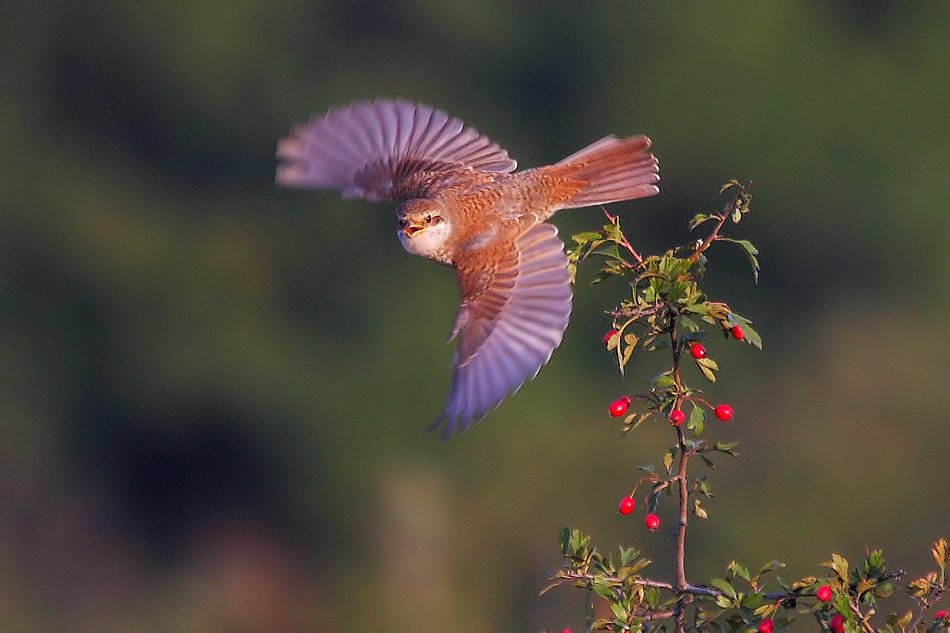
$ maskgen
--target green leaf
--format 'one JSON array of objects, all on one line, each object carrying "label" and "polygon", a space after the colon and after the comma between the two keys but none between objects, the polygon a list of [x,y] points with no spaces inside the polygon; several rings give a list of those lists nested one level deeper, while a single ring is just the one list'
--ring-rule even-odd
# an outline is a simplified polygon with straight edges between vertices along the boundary
[{"label": "green leaf", "polygon": [[732,242],[741,246],[749,261],[753,272],[754,281],[757,283],[760,266],[756,256],[760,253],[750,241],[719,236],[716,241]]},{"label": "green leaf", "polygon": [[654,388],[658,389],[664,389],[673,386],[675,382],[672,371],[668,371],[653,378],[651,382]]},{"label": "green leaf", "polygon": [[737,598],[737,593],[734,587],[727,580],[719,578],[713,578],[710,582],[711,585],[722,592],[728,597],[734,600]]},{"label": "green leaf", "polygon": [[629,565],[640,556],[640,552],[634,548],[627,548],[619,547],[620,559],[620,565],[624,567]]},{"label": "green leaf", "polygon": [[727,569],[735,575],[740,577],[747,581],[751,581],[751,576],[747,568],[743,565],[735,561],[731,561],[727,568]]},{"label": "green leaf", "polygon": [[657,587],[646,587],[644,591],[644,602],[647,604],[649,608],[654,609],[658,606],[660,599],[660,593]]},{"label": "green leaf", "polygon": [[610,604],[611,611],[618,620],[626,620],[629,614],[626,608],[621,604],[614,602]]},{"label": "green leaf", "polygon": [[747,323],[743,325],[744,341],[762,351],[762,340],[758,332],[749,324]]},{"label": "green leaf", "polygon": [[663,458],[663,463],[665,470],[666,468],[667,473],[671,473],[672,471],[673,456],[672,452],[667,452]]},{"label": "green leaf", "polygon": [[717,219],[716,216],[703,213],[698,213],[689,221],[689,230],[692,230],[701,225],[707,222],[712,221]]},{"label": "green leaf", "polygon": [[622,259],[619,252],[617,243],[609,243],[594,250],[593,254],[616,259]]},{"label": "green leaf", "polygon": [[602,578],[594,578],[591,582],[591,587],[598,596],[607,600],[614,600],[616,597],[610,583]]},{"label": "green leaf", "polygon": [[603,236],[598,232],[582,232],[571,236],[574,242],[579,245],[583,245],[593,240],[599,239]]},{"label": "green leaf", "polygon": [[761,606],[764,600],[763,596],[758,593],[750,593],[743,598],[741,602],[741,607],[746,609],[753,610]]},{"label": "green leaf", "polygon": [[737,445],[738,447],[738,442],[718,442],[713,445],[713,450],[727,454],[733,457],[738,458],[740,454],[734,450]]},{"label": "green leaf", "polygon": [[559,538],[561,547],[562,554],[566,556],[570,552],[569,548],[571,536],[571,531],[569,527],[565,526],[561,530],[559,534]]},{"label": "green leaf", "polygon": [[694,359],[706,379],[711,382],[716,382],[716,378],[715,371],[719,369],[718,364],[712,359],[707,357],[705,358]]},{"label": "green leaf", "polygon": [[704,430],[705,417],[706,417],[704,408],[694,403],[691,410],[687,424],[687,429],[692,431],[697,435],[702,435]]},{"label": "green leaf", "polygon": [[780,569],[784,568],[786,566],[784,562],[778,560],[774,560],[762,566],[759,570],[756,575],[757,577],[770,572]]},{"label": "green leaf", "polygon": [[848,571],[849,567],[848,561],[843,557],[836,553],[832,553],[832,560],[828,562],[822,563],[822,566],[832,569],[837,575],[840,581],[847,583],[849,579]]}]

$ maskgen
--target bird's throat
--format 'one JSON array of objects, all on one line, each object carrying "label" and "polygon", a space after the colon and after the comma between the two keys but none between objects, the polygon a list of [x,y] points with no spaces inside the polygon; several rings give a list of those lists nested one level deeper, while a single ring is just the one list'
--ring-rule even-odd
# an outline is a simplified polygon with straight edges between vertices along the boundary
[{"label": "bird's throat", "polygon": [[449,249],[451,230],[449,222],[443,222],[437,225],[416,229],[410,232],[402,230],[397,230],[397,235],[406,251],[450,266],[452,261]]}]

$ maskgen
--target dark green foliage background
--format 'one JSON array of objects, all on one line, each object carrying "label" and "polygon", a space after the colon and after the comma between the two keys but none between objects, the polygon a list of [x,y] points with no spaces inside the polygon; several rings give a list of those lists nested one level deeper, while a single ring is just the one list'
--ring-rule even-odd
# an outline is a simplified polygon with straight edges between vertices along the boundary
[{"label": "dark green foliage background", "polygon": [[[661,196],[612,208],[641,252],[658,252],[689,239],[684,227],[694,213],[720,204],[714,192],[729,177],[756,180],[754,211],[737,229],[761,249],[761,283],[754,287],[739,249],[712,249],[707,289],[758,321],[764,352],[714,337],[706,347],[724,370],[707,394],[736,408],[734,424],[709,426],[724,439],[741,439],[744,460],[717,468],[708,520],[690,531],[688,571],[695,582],[721,573],[733,556],[753,567],[776,556],[790,562],[787,578],[815,572],[833,549],[858,559],[865,547],[884,548],[895,566],[923,572],[933,539],[947,532],[947,350],[950,106],[950,11],[945,3],[410,3],[370,4],[8,3],[2,11],[2,333],[9,388],[2,399],[0,583],[11,628],[333,629],[362,630],[539,630],[582,625],[580,592],[536,593],[560,560],[556,534],[565,523],[592,533],[600,545],[634,544],[668,572],[669,534],[643,531],[641,514],[620,521],[613,511],[643,463],[657,460],[674,439],[658,424],[620,440],[605,405],[663,368],[663,359],[635,355],[623,384],[599,342],[621,286],[578,287],[573,322],[549,368],[479,426],[448,444],[421,432],[440,408],[447,384],[456,293],[451,272],[404,253],[394,237],[390,208],[341,200],[333,193],[279,191],[273,185],[275,143],[294,122],[351,99],[390,95],[437,104],[499,141],[524,167],[552,162],[606,133],[649,133],[662,164]],[[563,235],[600,226],[600,213],[591,209],[557,217]],[[671,525],[672,503],[659,513]]]}]

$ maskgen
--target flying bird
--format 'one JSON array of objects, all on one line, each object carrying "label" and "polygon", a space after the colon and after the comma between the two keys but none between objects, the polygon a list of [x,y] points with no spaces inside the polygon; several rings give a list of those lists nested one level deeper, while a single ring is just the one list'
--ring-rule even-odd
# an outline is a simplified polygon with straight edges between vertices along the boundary
[{"label": "flying bird", "polygon": [[454,268],[461,299],[450,340],[458,338],[450,390],[443,408],[431,428],[441,427],[444,437],[460,432],[481,418],[538,373],[560,343],[570,317],[572,294],[566,256],[556,228],[547,222],[557,210],[592,206],[657,195],[660,170],[647,136],[605,137],[554,164],[515,172],[516,163],[504,149],[458,119],[428,105],[381,99],[336,109],[295,127],[277,146],[276,184],[287,187],[340,189],[344,198],[361,198],[372,202],[396,201],[397,236],[406,251]]}]

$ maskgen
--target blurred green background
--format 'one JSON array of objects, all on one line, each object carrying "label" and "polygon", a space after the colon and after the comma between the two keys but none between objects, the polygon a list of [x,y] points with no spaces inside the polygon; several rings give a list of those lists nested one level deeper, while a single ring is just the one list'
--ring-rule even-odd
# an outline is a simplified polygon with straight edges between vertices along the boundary
[{"label": "blurred green background", "polygon": [[[743,461],[719,464],[707,523],[694,522],[689,538],[688,575],[698,582],[720,574],[733,557],[753,566],[777,557],[790,562],[782,577],[815,573],[833,549],[855,559],[868,547],[885,549],[895,566],[922,573],[932,541],[949,530],[947,321],[950,233],[950,56],[948,3],[332,3],[100,3],[90,4],[9,3],[3,7],[2,222],[3,345],[9,383],[2,401],[0,574],[7,630],[535,630],[583,627],[582,593],[566,589],[536,596],[559,561],[557,531],[566,524],[592,532],[600,547],[634,544],[656,561],[654,575],[668,575],[671,536],[642,529],[642,514],[621,521],[614,508],[636,477],[635,465],[657,461],[672,439],[660,424],[621,439],[605,405],[661,370],[660,358],[637,356],[623,382],[599,342],[621,287],[577,287],[573,322],[548,368],[482,423],[449,443],[421,432],[439,410],[448,384],[451,349],[445,345],[458,299],[450,271],[404,253],[394,236],[391,209],[319,192],[287,192],[273,186],[275,143],[294,123],[353,99],[392,96],[436,104],[487,134],[527,167],[553,162],[605,134],[649,133],[663,169],[660,196],[614,207],[640,250],[653,253],[690,239],[684,227],[693,213],[719,205],[718,186],[731,177],[756,180],[753,213],[737,230],[760,246],[763,272],[756,287],[739,252],[713,251],[708,288],[757,321],[764,352],[713,337],[708,348],[725,370],[708,397],[734,405],[735,423],[711,428],[717,437],[742,440]],[[582,210],[556,218],[563,236],[601,224],[598,210]],[[671,526],[673,503],[659,511]]]}]

